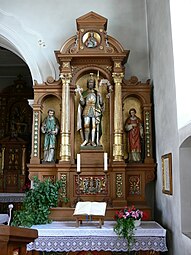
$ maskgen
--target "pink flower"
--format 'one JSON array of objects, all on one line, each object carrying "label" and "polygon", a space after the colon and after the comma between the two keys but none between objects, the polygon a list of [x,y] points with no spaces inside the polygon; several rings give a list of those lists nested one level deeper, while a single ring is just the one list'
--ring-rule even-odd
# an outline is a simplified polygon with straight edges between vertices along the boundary
[{"label": "pink flower", "polygon": [[134,205],[130,207],[126,206],[122,209],[116,212],[115,214],[115,218],[116,220],[119,219],[127,219],[131,218],[137,220],[135,219],[139,219],[143,217],[144,216],[142,210],[141,212],[138,208],[137,210]]}]

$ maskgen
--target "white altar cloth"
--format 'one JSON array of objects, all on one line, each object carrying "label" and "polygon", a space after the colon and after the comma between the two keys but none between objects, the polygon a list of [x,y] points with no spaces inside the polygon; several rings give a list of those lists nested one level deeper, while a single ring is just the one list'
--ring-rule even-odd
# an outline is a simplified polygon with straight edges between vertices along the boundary
[{"label": "white altar cloth", "polygon": [[[60,252],[67,251],[82,251],[92,250],[102,251],[100,250],[109,251],[127,251],[127,242],[124,238],[120,238],[114,233],[113,229],[115,222],[113,221],[106,221],[100,230],[99,226],[97,222],[84,222],[78,229],[75,221],[68,221],[66,222],[52,222],[51,224],[41,225],[36,225],[31,227],[38,230],[38,238],[33,242],[27,245],[27,250],[50,251]],[[143,221],[139,227],[134,231],[135,242],[131,244],[131,250],[153,250],[162,252],[167,251],[166,242],[166,230],[160,226],[157,222],[151,221]]]},{"label": "white altar cloth", "polygon": [[7,214],[0,214],[0,224],[7,223],[9,219],[9,215]]}]

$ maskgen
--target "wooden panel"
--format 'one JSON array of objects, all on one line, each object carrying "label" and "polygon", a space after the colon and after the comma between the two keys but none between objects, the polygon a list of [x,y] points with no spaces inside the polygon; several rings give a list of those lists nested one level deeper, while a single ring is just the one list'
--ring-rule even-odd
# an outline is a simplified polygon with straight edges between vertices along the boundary
[{"label": "wooden panel", "polygon": [[25,255],[26,253],[26,245],[31,242],[38,237],[38,231],[33,229],[24,228],[5,226],[6,225],[1,225],[0,228],[0,246],[1,254],[6,255],[12,255],[16,254],[21,255]]}]

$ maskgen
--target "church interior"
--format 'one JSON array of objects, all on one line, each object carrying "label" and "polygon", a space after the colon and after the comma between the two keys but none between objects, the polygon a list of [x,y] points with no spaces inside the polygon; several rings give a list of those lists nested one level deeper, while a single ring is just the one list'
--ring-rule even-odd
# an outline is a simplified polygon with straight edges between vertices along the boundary
[{"label": "church interior", "polygon": [[[0,4],[0,113],[1,117],[0,132],[0,216],[7,212],[8,204],[13,204],[13,212],[21,209],[26,190],[33,189],[36,177],[41,181],[49,179],[53,182],[60,180],[62,184],[62,201],[50,209],[50,218],[54,224],[77,221],[78,225],[87,218],[73,217],[74,210],[77,202],[99,202],[107,205],[104,217],[91,216],[99,222],[100,227],[98,235],[107,235],[105,228],[110,225],[117,210],[132,205],[141,210],[145,216],[145,222],[141,223],[146,229],[146,222],[155,222],[165,236],[167,249],[142,248],[133,251],[129,254],[158,254],[181,255],[191,254],[190,187],[191,175],[190,171],[191,159],[191,119],[189,85],[186,75],[190,53],[188,49],[191,40],[188,36],[189,15],[184,15],[177,21],[180,11],[185,14],[191,6],[188,0],[185,4],[175,3],[171,0],[120,0],[120,5],[116,0],[94,1],[57,1],[53,3],[42,0],[24,3],[18,0],[13,3],[9,0]],[[96,255],[126,254],[121,246],[118,253],[108,245],[100,250],[86,248],[75,251],[74,247],[56,250],[40,249],[37,242],[28,246],[28,251],[23,248],[6,250],[8,255],[51,255],[55,254]],[[38,236],[27,229],[24,238],[21,229],[14,230],[12,234],[18,237],[17,243],[29,243]],[[65,242],[70,242],[67,238],[72,232],[63,226]],[[0,239],[3,247],[5,226],[1,224]],[[39,229],[53,237],[56,226],[52,225],[54,230]],[[75,242],[80,243],[83,238],[83,231],[81,238],[76,236]],[[58,235],[53,242],[61,242]],[[105,241],[103,237],[99,242]]]}]

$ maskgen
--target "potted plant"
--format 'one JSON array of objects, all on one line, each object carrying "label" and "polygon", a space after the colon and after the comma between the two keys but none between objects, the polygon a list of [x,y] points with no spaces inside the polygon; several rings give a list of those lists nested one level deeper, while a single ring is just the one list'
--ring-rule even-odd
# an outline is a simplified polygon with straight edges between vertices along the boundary
[{"label": "potted plant", "polygon": [[115,213],[115,217],[116,223],[114,226],[114,232],[120,237],[126,238],[128,246],[128,250],[130,253],[130,246],[131,244],[134,240],[133,233],[134,235],[134,229],[139,225],[141,220],[143,216],[143,212],[133,206],[129,207],[127,206],[123,208]]},{"label": "potted plant", "polygon": [[59,190],[62,185],[62,181],[58,180],[54,182],[49,178],[45,179],[44,181],[40,181],[37,177],[38,176],[34,176],[34,187],[25,193],[26,194],[23,201],[21,209],[13,213],[13,220],[11,225],[16,226],[30,227],[33,225],[50,223],[52,221],[49,219],[50,209],[52,207],[56,207],[58,203]]}]

